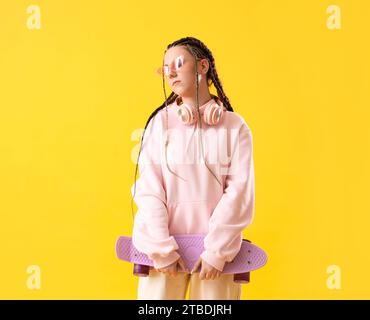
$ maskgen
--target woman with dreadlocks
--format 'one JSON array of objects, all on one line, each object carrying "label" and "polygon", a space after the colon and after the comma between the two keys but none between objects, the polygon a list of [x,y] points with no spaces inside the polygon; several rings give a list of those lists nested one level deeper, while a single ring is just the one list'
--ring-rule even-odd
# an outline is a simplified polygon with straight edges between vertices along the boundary
[{"label": "woman with dreadlocks", "polygon": [[[132,240],[135,247],[151,259],[154,266],[147,277],[139,277],[138,290],[138,299],[185,299],[189,284],[190,299],[241,299],[241,284],[233,281],[233,274],[222,274],[225,262],[231,262],[238,253],[242,243],[242,231],[252,222],[254,214],[254,170],[252,148],[252,134],[250,128],[241,116],[234,111],[224,91],[217,73],[213,55],[203,42],[193,37],[184,37],[168,45],[164,55],[161,71],[165,102],[151,114],[145,126],[137,162],[140,169],[140,177],[134,184],[135,189],[132,193],[138,208],[134,221]],[[187,270],[183,259],[176,250],[179,248],[174,237],[177,234],[204,234],[204,250],[195,264],[193,270]],[[167,98],[165,88],[165,78],[173,92]],[[210,93],[209,88],[213,84],[217,91],[217,96]],[[213,155],[227,152],[226,160]],[[204,135],[207,142],[202,141]]]}]

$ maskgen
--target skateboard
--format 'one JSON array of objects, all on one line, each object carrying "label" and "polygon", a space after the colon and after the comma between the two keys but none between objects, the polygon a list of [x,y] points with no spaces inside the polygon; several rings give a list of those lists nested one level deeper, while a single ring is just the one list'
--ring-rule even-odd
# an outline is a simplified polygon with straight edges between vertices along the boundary
[{"label": "skateboard", "polygon": [[[231,262],[226,262],[222,274],[234,274],[234,282],[239,283],[250,283],[250,272],[263,267],[267,262],[267,255],[262,249],[255,245],[249,240],[243,238],[241,247],[239,252]],[[134,263],[134,267],[133,274],[137,276],[148,276],[150,269],[154,267],[153,261],[145,254],[137,250],[132,242],[132,238],[127,236],[120,236],[116,242],[116,254],[119,259],[129,262]],[[202,234],[176,234],[178,235],[173,235],[179,247],[176,251],[180,254],[184,261],[188,270],[192,270],[201,253],[204,251],[203,241],[205,236]],[[186,272],[184,271],[178,266],[178,272]]]}]

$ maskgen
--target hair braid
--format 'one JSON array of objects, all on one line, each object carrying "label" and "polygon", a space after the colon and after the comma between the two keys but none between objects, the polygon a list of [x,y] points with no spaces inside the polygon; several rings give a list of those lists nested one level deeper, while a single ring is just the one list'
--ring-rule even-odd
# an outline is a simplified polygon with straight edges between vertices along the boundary
[{"label": "hair braid", "polygon": [[178,95],[173,92],[172,92],[162,105],[157,108],[149,117],[145,125],[143,133],[141,138],[140,147],[138,155],[136,162],[135,172],[134,181],[134,194],[131,198],[131,202],[132,214],[133,217],[133,200],[136,193],[136,180],[138,168],[139,159],[142,149],[142,145],[146,129],[149,123],[154,116],[161,110],[166,107],[166,103],[169,104],[173,103],[177,97],[177,96]]}]

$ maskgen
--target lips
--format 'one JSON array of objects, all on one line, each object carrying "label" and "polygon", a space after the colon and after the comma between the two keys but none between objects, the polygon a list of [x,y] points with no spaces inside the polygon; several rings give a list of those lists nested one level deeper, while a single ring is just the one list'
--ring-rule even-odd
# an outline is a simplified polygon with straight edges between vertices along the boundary
[{"label": "lips", "polygon": [[173,82],[172,85],[173,86],[181,81],[179,80],[177,80]]}]

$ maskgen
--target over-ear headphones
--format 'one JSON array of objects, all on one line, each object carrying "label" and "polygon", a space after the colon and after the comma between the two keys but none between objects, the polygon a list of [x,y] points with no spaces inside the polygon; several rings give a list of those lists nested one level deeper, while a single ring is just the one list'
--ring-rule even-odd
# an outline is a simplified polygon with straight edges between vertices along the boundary
[{"label": "over-ear headphones", "polygon": [[[220,99],[216,96],[212,95],[212,99],[211,99],[203,105],[199,107],[200,114],[204,122],[209,125],[217,125],[222,119],[225,113],[226,109]],[[190,125],[198,121],[198,112],[196,106],[194,107],[188,105],[182,102],[181,96],[176,98],[175,103],[178,108],[178,116],[181,121],[186,125]]]}]

